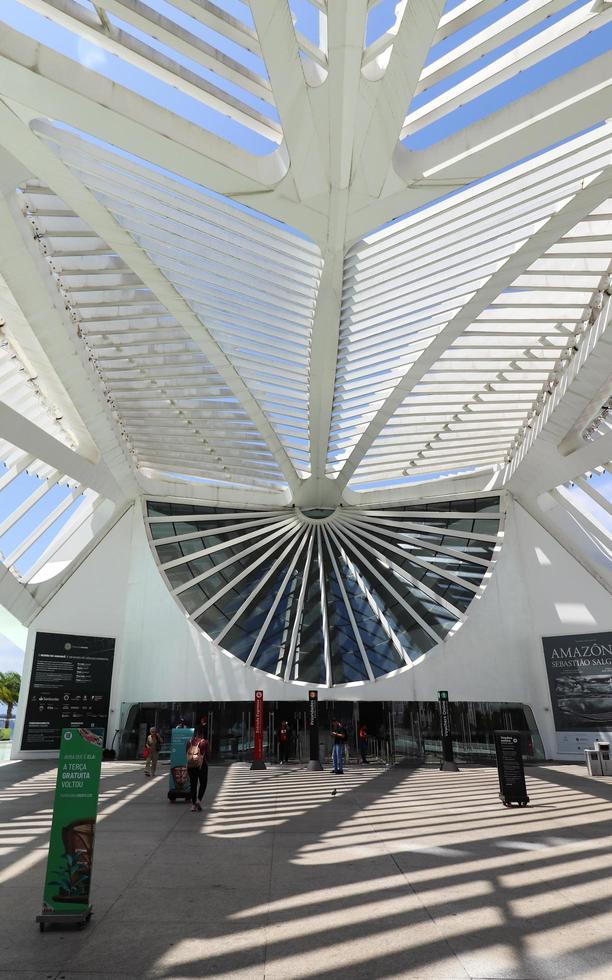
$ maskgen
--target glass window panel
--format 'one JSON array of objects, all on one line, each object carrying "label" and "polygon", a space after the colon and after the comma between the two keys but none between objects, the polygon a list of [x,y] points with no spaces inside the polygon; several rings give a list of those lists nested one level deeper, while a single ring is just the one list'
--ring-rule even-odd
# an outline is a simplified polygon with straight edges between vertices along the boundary
[{"label": "glass window panel", "polygon": [[172,588],[175,589],[181,585],[185,584],[191,580],[193,576],[190,570],[189,564],[183,564],[166,570],[166,575]]},{"label": "glass window panel", "polygon": [[180,600],[187,611],[190,614],[203,605],[207,598],[207,596],[203,589],[198,584],[180,593]]},{"label": "glass window panel", "polygon": [[405,664],[403,657],[394,645],[390,636],[383,624],[381,608],[385,605],[379,601],[377,605],[375,592],[369,588],[375,608],[373,608],[354,574],[341,555],[336,555],[343,581],[366,653],[375,677],[380,676]]},{"label": "glass window panel", "polygon": [[[281,599],[270,622],[262,640],[254,661],[254,666],[271,673],[283,674],[286,665],[297,608],[300,586],[302,579],[302,568],[295,570],[288,581]],[[299,560],[303,566],[302,555]]]},{"label": "glass window panel", "polygon": [[333,684],[338,684],[361,680],[367,680],[368,676],[348,614],[342,593],[333,567],[326,550],[324,556],[325,586],[328,627]]},{"label": "glass window panel", "polygon": [[295,660],[297,668],[297,675],[300,680],[310,683],[325,683],[325,671],[320,579],[320,566],[319,553],[315,536],[315,543],[313,549],[307,581],[300,627],[296,649]]},{"label": "glass window panel", "polygon": [[150,524],[151,535],[154,540],[167,537],[170,537],[174,535],[174,525],[171,523],[165,522],[161,523]]},{"label": "glass window panel", "polygon": [[222,640],[222,646],[243,660],[247,659],[259,632],[282,584],[283,577],[286,573],[284,568],[277,572],[258,594],[256,598],[244,612],[238,621],[228,632]]},{"label": "glass window panel", "polygon": [[[278,551],[273,554],[262,562],[233,587],[227,591],[224,595],[220,596],[214,604],[215,614],[219,613],[223,618],[223,625],[234,616],[253,589],[278,558]],[[211,579],[221,578],[221,572],[204,581],[208,583]],[[251,555],[249,559],[249,564],[256,559],[257,555]],[[214,635],[213,629],[204,627],[209,634]],[[208,610],[200,619],[207,620]],[[210,595],[215,595],[211,590]]]},{"label": "glass window panel", "polygon": [[159,560],[162,564],[169,562],[182,557],[182,552],[179,543],[171,543],[173,544],[162,545],[157,548],[157,553]]}]

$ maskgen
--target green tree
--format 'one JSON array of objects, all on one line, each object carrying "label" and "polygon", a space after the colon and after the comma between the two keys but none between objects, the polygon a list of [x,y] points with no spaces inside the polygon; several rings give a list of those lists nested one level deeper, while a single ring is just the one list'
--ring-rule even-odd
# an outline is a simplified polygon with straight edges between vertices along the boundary
[{"label": "green tree", "polygon": [[21,676],[16,672],[8,672],[4,673],[0,672],[0,700],[6,704],[7,708],[7,720],[12,717],[13,707],[17,702],[19,697]]}]

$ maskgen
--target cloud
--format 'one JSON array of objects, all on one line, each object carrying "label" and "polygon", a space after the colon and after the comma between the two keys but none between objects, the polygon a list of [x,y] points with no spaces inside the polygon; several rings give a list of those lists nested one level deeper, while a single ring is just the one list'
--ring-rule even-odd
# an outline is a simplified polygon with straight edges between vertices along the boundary
[{"label": "cloud", "polygon": [[103,49],[83,38],[79,38],[77,45],[77,56],[80,63],[85,67],[92,70],[97,70],[107,61],[107,57],[106,53]]},{"label": "cloud", "polygon": [[24,652],[7,638],[0,633],[0,672],[16,671],[21,675],[23,670]]}]

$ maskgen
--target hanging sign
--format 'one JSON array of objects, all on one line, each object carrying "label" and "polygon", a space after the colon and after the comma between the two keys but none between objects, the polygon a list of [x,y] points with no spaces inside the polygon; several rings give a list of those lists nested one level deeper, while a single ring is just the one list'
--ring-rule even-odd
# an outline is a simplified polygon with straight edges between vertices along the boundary
[{"label": "hanging sign", "polygon": [[253,761],[251,767],[252,770],[261,770],[266,768],[263,758],[264,730],[264,692],[256,689],[254,703],[254,744]]},{"label": "hanging sign", "polygon": [[96,821],[103,745],[101,737],[86,729],[64,729],[61,734],[59,759],[43,903],[43,914],[37,918],[43,928],[45,922],[60,916],[65,921],[77,918],[82,921],[91,915],[91,907],[89,902],[93,860],[94,834]]},{"label": "hanging sign", "polygon": [[519,806],[526,806],[530,799],[527,795],[521,747],[520,733],[516,731],[495,731],[494,735],[500,791],[499,797],[506,807],[516,802]]}]

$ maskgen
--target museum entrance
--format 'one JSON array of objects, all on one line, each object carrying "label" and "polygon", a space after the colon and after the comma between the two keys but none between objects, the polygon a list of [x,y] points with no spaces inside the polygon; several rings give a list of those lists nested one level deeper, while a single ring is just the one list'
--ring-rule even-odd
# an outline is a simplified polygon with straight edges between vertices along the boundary
[{"label": "museum entrance", "polygon": [[[365,725],[367,733],[368,758],[371,762],[390,765],[403,761],[435,761],[441,754],[439,707],[437,701],[409,702],[319,700],[319,737],[321,758],[324,763],[331,758],[331,726],[333,720],[341,721],[347,729],[347,764],[359,762],[358,737],[360,726]],[[141,759],[148,727],[155,724],[164,739],[162,761],[168,752],[172,728],[183,718],[189,727],[203,726],[210,743],[213,762],[251,761],[254,745],[253,702],[202,702],[123,703],[121,716],[122,726],[115,734],[114,746],[120,759]],[[503,702],[450,702],[454,753],[458,761],[491,762],[495,757],[494,730],[513,729],[521,733],[524,761],[544,760],[544,751],[531,709],[527,705]],[[271,765],[279,761],[279,732],[282,721],[287,722],[289,730],[289,759],[295,763],[307,763],[310,751],[310,734],[308,726],[308,704],[306,698],[302,701],[267,701],[265,707],[264,758]]]}]

